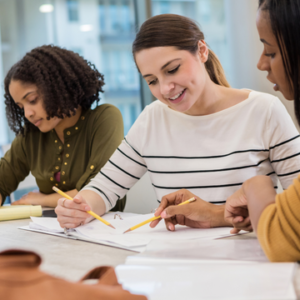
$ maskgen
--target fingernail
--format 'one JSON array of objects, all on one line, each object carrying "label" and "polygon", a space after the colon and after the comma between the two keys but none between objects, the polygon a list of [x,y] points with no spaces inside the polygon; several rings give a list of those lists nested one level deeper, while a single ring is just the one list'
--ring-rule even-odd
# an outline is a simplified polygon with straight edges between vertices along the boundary
[{"label": "fingernail", "polygon": [[86,211],[89,211],[90,209],[87,205],[85,208]]},{"label": "fingernail", "polygon": [[167,212],[163,211],[160,216],[163,218],[166,218],[166,213]]},{"label": "fingernail", "polygon": [[170,224],[168,227],[171,232],[172,230],[172,226]]}]

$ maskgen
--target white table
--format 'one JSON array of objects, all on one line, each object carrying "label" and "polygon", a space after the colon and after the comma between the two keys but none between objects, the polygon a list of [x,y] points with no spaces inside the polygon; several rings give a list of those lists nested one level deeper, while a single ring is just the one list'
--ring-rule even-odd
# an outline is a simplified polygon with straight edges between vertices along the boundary
[{"label": "white table", "polygon": [[[0,252],[9,249],[21,249],[33,251],[41,255],[43,261],[41,269],[46,272],[53,275],[73,281],[77,281],[82,277],[90,270],[98,266],[116,266],[124,263],[127,256],[137,254],[134,252],[102,245],[75,240],[63,238],[55,236],[18,229],[17,227],[29,225],[29,219],[22,220],[8,221],[0,222]],[[300,299],[300,269],[298,266],[294,279],[294,286],[298,299]],[[245,235],[229,237],[243,239],[256,238],[253,232]]]}]

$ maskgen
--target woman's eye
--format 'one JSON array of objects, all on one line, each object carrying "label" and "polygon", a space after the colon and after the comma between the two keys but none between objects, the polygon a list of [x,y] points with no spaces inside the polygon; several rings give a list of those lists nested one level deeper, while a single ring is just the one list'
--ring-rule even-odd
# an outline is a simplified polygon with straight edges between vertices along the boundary
[{"label": "woman's eye", "polygon": [[28,102],[31,104],[35,104],[37,100],[38,99],[34,99]]},{"label": "woman's eye", "polygon": [[168,72],[169,74],[173,74],[179,69],[180,65],[179,64],[176,68],[169,71]]},{"label": "woman's eye", "polygon": [[148,85],[154,85],[156,82],[156,80],[153,80],[149,82]]},{"label": "woman's eye", "polygon": [[265,53],[265,56],[273,58],[275,57],[275,53]]}]

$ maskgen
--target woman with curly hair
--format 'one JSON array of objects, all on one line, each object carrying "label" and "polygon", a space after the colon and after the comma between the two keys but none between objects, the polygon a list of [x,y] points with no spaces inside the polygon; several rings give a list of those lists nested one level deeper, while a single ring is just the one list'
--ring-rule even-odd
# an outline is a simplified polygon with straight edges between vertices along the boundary
[{"label": "woman with curly hair", "polygon": [[[5,197],[14,191],[22,180],[31,172],[35,178],[40,192],[30,192],[13,204],[39,204],[46,206],[55,207],[60,196],[51,190],[55,185],[73,198],[99,171],[122,141],[123,135],[123,124],[121,114],[117,108],[108,104],[97,106],[100,100],[99,92],[103,92],[104,78],[93,65],[74,52],[54,46],[46,45],[34,49],[27,54],[9,70],[4,82],[6,111],[9,126],[17,134],[10,148],[0,161],[0,203],[4,202]],[[122,210],[125,204],[123,200],[119,202],[115,209]],[[91,109],[91,105],[97,105],[95,109]]]}]

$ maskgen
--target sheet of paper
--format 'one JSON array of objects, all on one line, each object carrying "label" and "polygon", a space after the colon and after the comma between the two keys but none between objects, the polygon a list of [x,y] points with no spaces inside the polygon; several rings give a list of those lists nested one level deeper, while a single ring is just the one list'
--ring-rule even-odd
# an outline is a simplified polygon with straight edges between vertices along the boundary
[{"label": "sheet of paper", "polygon": [[123,287],[133,293],[146,295],[149,300],[163,300],[167,299],[178,300],[186,299],[191,300],[214,300],[218,299],[227,300],[265,300],[297,299],[291,285],[295,264],[291,263],[266,263],[244,264],[206,264],[191,265],[182,264],[162,265],[121,265],[116,267],[116,273],[119,281]]},{"label": "sheet of paper", "polygon": [[254,239],[236,239],[198,240],[168,240],[163,243],[159,240],[152,240],[147,246],[146,250],[143,254],[136,256],[136,260],[139,256],[139,261],[142,262],[144,258],[150,258],[154,262],[156,258],[160,264],[161,261],[181,259],[182,260],[214,260],[221,261],[221,260],[236,261],[269,262],[263,251],[257,239],[253,238]]},{"label": "sheet of paper", "polygon": [[[171,232],[166,229],[163,220],[154,228],[150,228],[149,223],[133,231],[124,234],[124,232],[131,227],[154,216],[151,214],[145,215],[131,214],[129,217],[127,214],[119,213],[120,218],[112,219],[109,213],[109,222],[117,229],[113,229],[96,219],[89,223],[75,228],[76,232],[84,237],[97,241],[105,241],[128,247],[134,247],[145,246],[153,239],[166,241],[169,240],[182,240],[210,238],[211,239],[228,235],[230,228],[196,229],[178,225],[175,232]],[[31,228],[47,230],[54,232],[61,232],[63,228],[60,228],[59,224],[55,218],[31,218],[34,224],[30,224]],[[105,214],[104,219],[108,218]]]},{"label": "sheet of paper", "polygon": [[96,240],[105,240],[130,247],[137,246],[146,245],[153,239],[166,241],[169,240],[175,240],[182,239],[186,240],[190,239],[209,238],[217,238],[228,234],[231,228],[224,228],[198,229],[178,225],[175,232],[171,232],[167,230],[163,221],[162,221],[154,228],[150,228],[149,224],[143,226],[125,234],[122,233],[133,226],[154,216],[152,213],[147,215],[140,215],[128,218],[110,220],[111,224],[117,229],[115,230],[96,220],[93,221],[88,224],[76,228],[76,231],[83,235]]},{"label": "sheet of paper", "polygon": [[139,253],[144,252],[146,248],[146,246],[132,247],[127,247],[108,242],[102,241],[97,241],[86,238],[81,235],[76,235],[76,232],[71,235],[67,235],[63,233],[60,233],[54,232],[38,229],[31,228],[28,226],[17,227],[20,229],[34,232],[43,233],[70,239],[84,241],[113,247],[131,251]]},{"label": "sheet of paper", "polygon": [[30,222],[29,226],[32,230],[33,229],[48,231],[55,233],[63,233],[64,231],[63,227],[62,229],[57,219],[58,218],[53,218],[35,217],[31,217],[32,222]]}]

